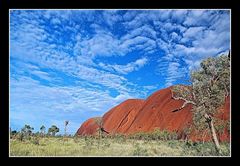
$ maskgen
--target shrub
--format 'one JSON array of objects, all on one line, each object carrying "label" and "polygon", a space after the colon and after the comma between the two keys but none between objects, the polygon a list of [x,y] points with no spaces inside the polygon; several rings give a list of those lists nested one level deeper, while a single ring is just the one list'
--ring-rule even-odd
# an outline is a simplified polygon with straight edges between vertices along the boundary
[{"label": "shrub", "polygon": [[145,149],[139,146],[141,145],[138,143],[136,144],[135,145],[133,152],[133,156],[147,156],[148,154],[148,153],[147,149]]},{"label": "shrub", "polygon": [[23,133],[19,133],[17,136],[17,138],[19,141],[23,141],[24,137],[24,134]]},{"label": "shrub", "polygon": [[40,142],[38,137],[34,137],[31,141],[34,145],[40,145],[40,143],[38,142]]},{"label": "shrub", "polygon": [[157,128],[158,129],[156,129],[152,132],[139,132],[131,135],[128,137],[132,139],[145,140],[177,140],[178,136],[176,132],[175,131],[171,132],[170,132],[166,130],[162,130],[161,132],[161,130]]}]

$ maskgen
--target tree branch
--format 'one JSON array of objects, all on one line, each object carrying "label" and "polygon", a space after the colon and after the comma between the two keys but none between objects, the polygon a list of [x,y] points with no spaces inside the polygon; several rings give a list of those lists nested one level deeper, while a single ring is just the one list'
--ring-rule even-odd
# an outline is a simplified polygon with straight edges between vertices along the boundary
[{"label": "tree branch", "polygon": [[181,107],[177,109],[172,111],[172,112],[176,112],[181,110],[185,107],[186,107],[187,104],[191,104],[195,105],[195,103],[191,101],[185,101]]},{"label": "tree branch", "polygon": [[188,104],[196,105],[196,103],[192,101],[186,99],[182,97],[174,97],[172,90],[171,89],[172,99],[177,100],[184,100],[185,101],[181,107],[172,111],[172,112],[176,112],[181,110]]}]

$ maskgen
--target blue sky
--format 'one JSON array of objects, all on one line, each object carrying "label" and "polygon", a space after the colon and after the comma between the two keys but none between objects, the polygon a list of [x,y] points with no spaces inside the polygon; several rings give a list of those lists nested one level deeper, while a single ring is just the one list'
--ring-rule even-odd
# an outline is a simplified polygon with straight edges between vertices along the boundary
[{"label": "blue sky", "polygon": [[47,129],[53,124],[57,125],[63,134],[64,121],[69,119],[68,133],[74,134],[81,124],[87,119],[91,117],[101,116],[112,107],[129,98],[145,98],[155,91],[176,84],[185,83],[189,76],[189,71],[196,69],[203,58],[214,56],[227,52],[230,48],[230,10],[224,10],[10,10],[10,125],[13,130],[20,130],[25,124],[29,124],[35,128],[35,132],[39,130],[40,126],[45,125]]}]

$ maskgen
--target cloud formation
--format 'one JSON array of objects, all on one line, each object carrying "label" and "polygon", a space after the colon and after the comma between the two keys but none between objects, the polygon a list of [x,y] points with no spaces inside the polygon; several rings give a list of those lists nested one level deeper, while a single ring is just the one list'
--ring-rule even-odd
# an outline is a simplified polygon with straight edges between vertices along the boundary
[{"label": "cloud formation", "polygon": [[137,71],[138,70],[142,67],[147,64],[148,60],[146,57],[142,57],[144,58],[137,59],[136,61],[128,63],[129,64],[123,65],[116,65],[118,64],[111,65],[107,64],[99,63],[99,66],[108,71],[115,72],[122,74],[127,74],[133,71]]}]

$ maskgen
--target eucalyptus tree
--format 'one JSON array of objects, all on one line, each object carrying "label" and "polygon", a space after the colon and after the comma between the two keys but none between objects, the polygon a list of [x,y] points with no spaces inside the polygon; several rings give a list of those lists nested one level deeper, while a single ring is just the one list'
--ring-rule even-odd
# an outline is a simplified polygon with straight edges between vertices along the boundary
[{"label": "eucalyptus tree", "polygon": [[200,69],[191,72],[191,86],[178,85],[172,87],[172,98],[176,100],[183,100],[184,102],[182,106],[172,111],[174,112],[182,110],[187,104],[192,104],[193,120],[194,124],[200,129],[208,128],[209,129],[217,152],[220,152],[220,147],[214,124],[214,120],[215,116],[218,112],[218,108],[223,105],[226,97],[230,95],[230,60],[229,56],[221,55],[221,56],[209,58],[202,61],[200,65]]},{"label": "eucalyptus tree", "polygon": [[56,136],[54,135],[60,131],[58,127],[56,125],[52,125],[48,130],[48,134],[54,136]]},{"label": "eucalyptus tree", "polygon": [[40,128],[41,134],[42,136],[45,135],[46,128],[43,124]]}]

